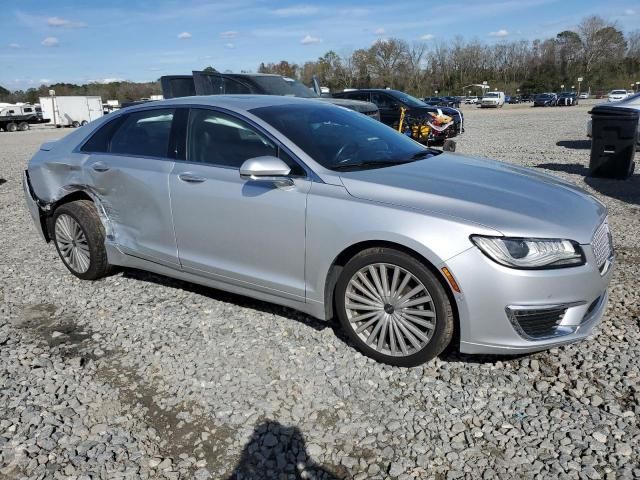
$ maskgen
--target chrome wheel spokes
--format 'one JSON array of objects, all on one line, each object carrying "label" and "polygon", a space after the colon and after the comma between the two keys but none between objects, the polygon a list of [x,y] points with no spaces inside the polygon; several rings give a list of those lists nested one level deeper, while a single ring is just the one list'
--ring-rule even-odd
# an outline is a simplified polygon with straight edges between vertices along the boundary
[{"label": "chrome wheel spokes", "polygon": [[436,312],[431,296],[425,286],[416,276],[399,266],[385,263],[374,263],[357,271],[350,280],[345,293],[345,304],[347,317],[356,334],[369,346],[382,353],[395,356],[408,356],[424,348],[429,342],[436,327]]},{"label": "chrome wheel spokes", "polygon": [[86,237],[78,222],[73,218],[66,214],[62,214],[56,219],[55,230],[55,240],[61,255],[67,264],[77,273],[85,273],[90,267],[90,251]]}]

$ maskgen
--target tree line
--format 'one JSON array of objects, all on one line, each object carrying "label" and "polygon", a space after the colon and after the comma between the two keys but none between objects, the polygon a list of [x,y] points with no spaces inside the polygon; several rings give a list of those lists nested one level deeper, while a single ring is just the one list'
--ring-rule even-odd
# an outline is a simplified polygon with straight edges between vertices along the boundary
[{"label": "tree line", "polygon": [[[410,43],[398,38],[379,40],[370,47],[340,55],[331,50],[315,61],[308,61],[301,65],[283,60],[277,63],[260,63],[258,71],[262,73],[275,73],[298,79],[311,86],[313,75],[317,76],[321,85],[337,91],[347,88],[394,88],[422,97],[436,94],[463,95],[468,93],[466,86],[486,82],[492,87],[512,94],[551,91],[568,90],[577,85],[577,78],[582,77],[581,91],[604,92],[614,88],[630,89],[632,84],[640,80],[640,29],[624,34],[617,25],[594,15],[582,20],[575,30],[562,31],[553,38],[529,41],[505,41],[493,44],[457,37],[450,41]],[[0,86],[0,102],[22,102],[37,103],[40,96],[46,96],[51,88],[59,95],[99,95],[105,100],[132,101],[162,93],[159,81],[139,83],[124,81],[80,85],[61,83],[11,92]],[[204,70],[216,71],[211,66]]]},{"label": "tree line", "polygon": [[535,93],[561,90],[561,84],[567,90],[578,86],[578,78],[583,77],[582,90],[605,91],[615,88],[630,89],[632,82],[640,81],[640,29],[624,34],[614,23],[610,23],[598,16],[590,16],[581,21],[575,31],[566,30],[549,39],[528,41],[505,41],[489,45],[476,40],[466,40],[459,36],[452,40],[432,43],[418,42],[410,43],[398,38],[381,39],[367,49],[359,49],[342,56],[331,50],[316,60],[299,65],[285,60],[276,63],[260,64],[259,71],[265,73],[276,73],[299,79],[309,86],[312,81],[312,75],[316,75],[321,85],[329,87],[332,91],[347,88],[394,88],[419,96],[430,96],[436,94],[467,95],[466,86],[486,81],[491,87],[511,93]]}]

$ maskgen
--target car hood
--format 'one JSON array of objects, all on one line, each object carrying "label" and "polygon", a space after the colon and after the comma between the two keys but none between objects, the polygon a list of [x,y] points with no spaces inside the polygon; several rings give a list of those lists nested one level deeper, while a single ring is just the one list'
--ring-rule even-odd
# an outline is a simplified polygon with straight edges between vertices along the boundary
[{"label": "car hood", "polygon": [[378,110],[378,108],[375,104],[368,102],[356,100],[344,99],[325,97],[319,97],[318,99],[340,106],[351,109],[360,113],[367,112],[374,112]]},{"label": "car hood", "polygon": [[341,179],[349,194],[357,198],[401,206],[458,218],[494,229],[508,236],[522,236],[571,239],[584,244],[590,243],[594,231],[606,215],[606,208],[593,197],[582,190],[555,177],[524,168],[496,161],[448,153],[441,154],[421,161],[384,168],[341,173]]}]

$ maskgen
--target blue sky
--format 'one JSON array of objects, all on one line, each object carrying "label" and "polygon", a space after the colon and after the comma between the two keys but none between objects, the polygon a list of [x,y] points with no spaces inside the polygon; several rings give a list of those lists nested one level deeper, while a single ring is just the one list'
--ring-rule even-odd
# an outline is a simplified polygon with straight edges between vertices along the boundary
[{"label": "blue sky", "polygon": [[343,53],[370,46],[377,39],[394,36],[410,41],[444,42],[458,35],[488,42],[549,37],[574,26],[586,15],[597,14],[615,22],[625,31],[640,28],[640,2],[633,0],[594,1],[590,0],[531,0],[439,1],[422,2],[402,0],[390,1],[369,0],[280,2],[264,0],[58,0],[24,0],[12,2],[5,1],[1,22],[3,34],[0,46],[0,85],[11,90],[62,81],[77,83],[115,79],[138,81],[153,80],[164,74],[182,74],[211,65],[220,70],[256,70],[260,62],[273,62],[285,59],[301,63],[318,57],[330,49]]}]

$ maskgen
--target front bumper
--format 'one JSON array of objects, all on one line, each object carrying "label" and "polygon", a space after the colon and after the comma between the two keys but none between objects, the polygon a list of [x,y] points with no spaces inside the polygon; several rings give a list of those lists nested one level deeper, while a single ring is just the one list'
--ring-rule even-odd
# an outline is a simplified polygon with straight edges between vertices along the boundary
[{"label": "front bumper", "polygon": [[[462,353],[485,354],[514,354],[532,352],[579,341],[589,336],[602,319],[607,303],[607,288],[614,268],[609,268],[603,276],[597,268],[593,252],[589,245],[583,245],[587,262],[584,266],[547,270],[518,270],[502,266],[489,259],[474,246],[445,263],[458,282],[462,293],[456,297],[460,320],[460,349]],[[529,308],[538,311],[550,310],[559,306],[566,310],[553,334],[530,337],[524,332],[514,320],[512,312]]]}]

